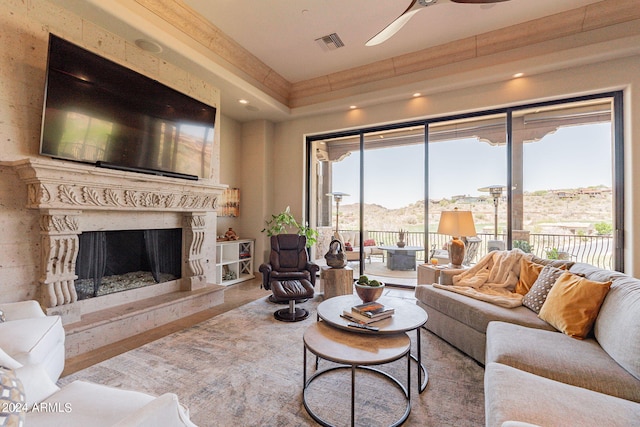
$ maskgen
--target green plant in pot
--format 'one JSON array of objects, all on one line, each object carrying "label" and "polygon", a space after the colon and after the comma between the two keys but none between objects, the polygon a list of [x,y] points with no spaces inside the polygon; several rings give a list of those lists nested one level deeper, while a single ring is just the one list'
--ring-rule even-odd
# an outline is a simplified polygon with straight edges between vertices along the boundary
[{"label": "green plant in pot", "polygon": [[361,275],[355,285],[356,291],[357,294],[364,303],[376,301],[382,294],[384,289],[385,285],[384,283],[374,279],[370,280],[366,275]]},{"label": "green plant in pot", "polygon": [[283,212],[276,215],[272,214],[272,218],[266,222],[266,227],[261,231],[266,233],[269,237],[280,234],[288,233],[301,235],[306,237],[307,241],[306,244],[307,248],[311,247],[317,242],[318,234],[317,230],[311,228],[306,224],[299,223],[291,213],[289,205]]}]

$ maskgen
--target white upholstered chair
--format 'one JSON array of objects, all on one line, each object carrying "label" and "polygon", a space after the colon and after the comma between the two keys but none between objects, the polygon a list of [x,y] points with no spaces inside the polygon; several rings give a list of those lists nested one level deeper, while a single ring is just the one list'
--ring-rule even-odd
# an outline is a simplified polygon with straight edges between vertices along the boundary
[{"label": "white upholstered chair", "polygon": [[[178,397],[170,392],[157,397],[141,392],[121,389],[83,381],[75,381],[61,388],[56,383],[64,367],[64,341],[65,333],[59,316],[46,316],[36,301],[24,302],[0,304],[0,309],[6,319],[0,323],[0,368],[0,387],[13,383],[17,378],[23,389],[20,405],[9,405],[14,411],[27,405],[30,409],[27,413],[9,415],[23,418],[24,424],[30,427],[44,426],[49,427],[97,426],[144,427],[166,426],[171,427],[196,427],[189,419],[188,411],[178,403]],[[3,387],[0,396],[6,400],[7,396]],[[37,408],[45,408],[40,410],[33,409],[35,404]]]},{"label": "white upholstered chair", "polygon": [[0,323],[0,348],[13,359],[22,365],[41,365],[53,381],[57,381],[64,368],[65,354],[64,342],[65,338],[65,333],[60,316],[46,316],[37,301],[20,301],[22,302],[6,303],[0,304],[0,310],[4,313],[5,321]]}]

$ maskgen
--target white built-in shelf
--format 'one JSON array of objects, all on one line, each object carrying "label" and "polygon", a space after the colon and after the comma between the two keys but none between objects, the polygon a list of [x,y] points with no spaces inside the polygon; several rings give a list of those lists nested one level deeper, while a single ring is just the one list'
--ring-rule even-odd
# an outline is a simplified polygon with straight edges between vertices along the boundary
[{"label": "white built-in shelf", "polygon": [[254,278],[254,239],[241,239],[233,241],[218,241],[216,244],[216,283],[223,285],[230,285]]}]

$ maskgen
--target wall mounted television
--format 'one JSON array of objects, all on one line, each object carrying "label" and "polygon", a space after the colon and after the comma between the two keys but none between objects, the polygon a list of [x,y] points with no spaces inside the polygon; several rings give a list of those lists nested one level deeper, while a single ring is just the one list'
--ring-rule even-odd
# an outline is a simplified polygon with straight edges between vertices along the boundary
[{"label": "wall mounted television", "polygon": [[190,179],[207,178],[211,167],[216,109],[145,76],[51,34],[49,40],[48,59],[41,136],[40,155],[94,164],[103,167]]}]

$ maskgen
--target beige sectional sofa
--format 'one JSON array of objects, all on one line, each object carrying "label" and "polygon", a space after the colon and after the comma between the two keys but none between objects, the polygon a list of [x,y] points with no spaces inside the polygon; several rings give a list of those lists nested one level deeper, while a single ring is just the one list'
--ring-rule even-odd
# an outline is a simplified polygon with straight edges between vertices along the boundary
[{"label": "beige sectional sofa", "polygon": [[596,318],[592,333],[585,339],[577,339],[558,331],[527,307],[505,308],[425,284],[418,285],[415,292],[418,304],[428,312],[429,319],[425,327],[485,365],[485,413],[487,427],[529,424],[544,426],[623,426],[640,425],[640,280],[617,272],[601,269],[584,263],[568,264],[569,271],[594,281],[612,283]]}]

